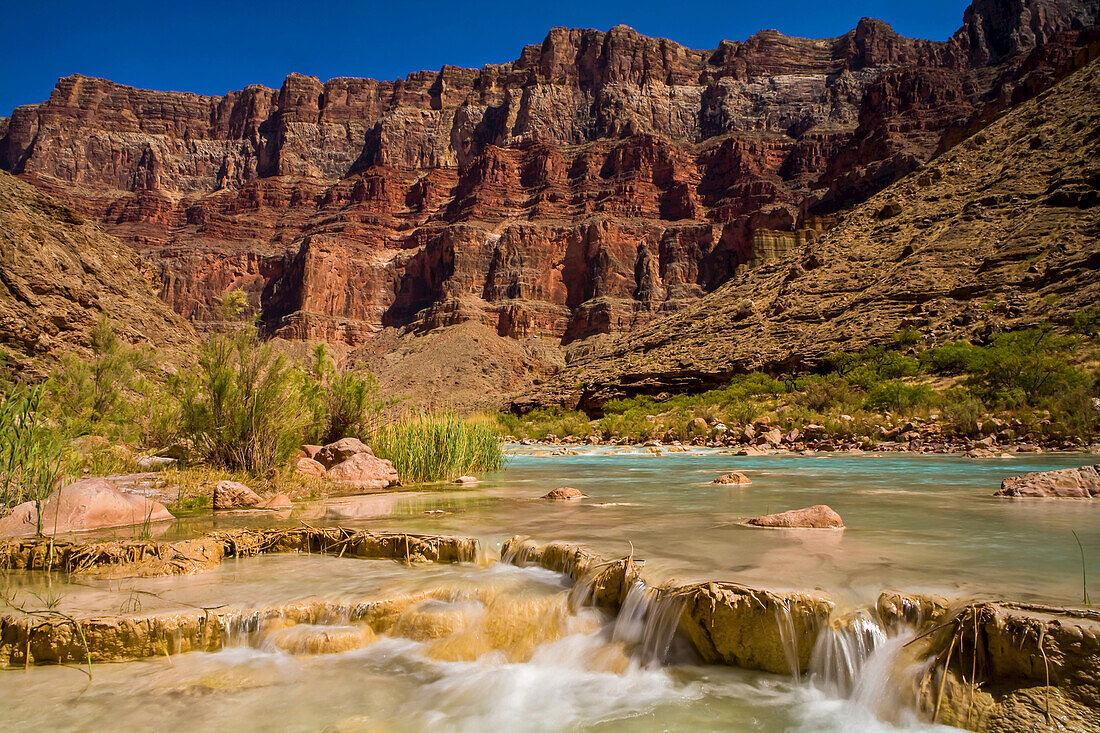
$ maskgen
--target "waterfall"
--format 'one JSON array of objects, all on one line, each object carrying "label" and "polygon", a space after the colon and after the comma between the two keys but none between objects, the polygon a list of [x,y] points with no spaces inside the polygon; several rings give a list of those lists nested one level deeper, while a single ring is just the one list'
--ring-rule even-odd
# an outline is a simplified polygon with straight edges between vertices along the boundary
[{"label": "waterfall", "polygon": [[796,682],[801,681],[801,666],[793,620],[790,609],[790,599],[783,599],[782,603],[778,604],[779,613],[776,617],[779,631],[780,640],[788,667]]},{"label": "waterfall", "polygon": [[661,593],[658,589],[649,588],[642,581],[637,581],[629,589],[612,628],[612,639],[634,646],[644,666],[666,662],[684,607],[684,600],[679,596]]},{"label": "waterfall", "polygon": [[812,683],[833,696],[847,697],[852,694],[866,664],[887,641],[886,631],[874,616],[864,609],[834,620],[819,634],[811,656],[810,672]]}]

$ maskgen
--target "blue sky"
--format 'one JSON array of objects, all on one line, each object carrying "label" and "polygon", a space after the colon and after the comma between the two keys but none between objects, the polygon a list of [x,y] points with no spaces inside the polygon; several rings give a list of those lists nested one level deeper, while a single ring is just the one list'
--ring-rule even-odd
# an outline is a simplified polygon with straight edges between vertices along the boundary
[{"label": "blue sky", "polygon": [[514,60],[524,45],[541,42],[550,27],[563,26],[607,29],[622,22],[647,35],[666,37],[693,48],[714,48],[721,39],[742,40],[761,28],[774,28],[792,36],[831,37],[847,32],[862,16],[880,17],[904,35],[943,40],[961,26],[964,0],[787,0],[783,2],[660,2],[653,0],[566,0],[494,2],[483,0],[369,2],[277,0],[253,3],[203,0],[170,1],[11,0],[3,12],[5,34],[0,49],[0,115],[7,115],[14,106],[46,99],[58,78],[73,73],[103,77],[135,86],[219,95],[255,82],[277,88],[288,73],[297,72],[321,77],[356,76],[390,79],[447,64],[471,67]]}]

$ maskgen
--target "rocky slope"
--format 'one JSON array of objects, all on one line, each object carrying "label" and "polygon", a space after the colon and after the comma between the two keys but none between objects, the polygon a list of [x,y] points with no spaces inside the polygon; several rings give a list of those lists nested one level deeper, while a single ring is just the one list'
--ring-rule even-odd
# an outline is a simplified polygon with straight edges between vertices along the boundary
[{"label": "rocky slope", "polygon": [[781,259],[739,272],[729,283],[674,316],[649,324],[575,364],[517,406],[559,402],[594,410],[608,397],[714,386],[748,370],[809,370],[828,352],[858,348],[887,338],[902,327],[914,327],[933,339],[978,338],[1000,329],[1021,327],[1042,320],[1065,321],[1073,312],[1100,303],[1100,59],[1026,103],[854,209],[828,235],[798,247]]},{"label": "rocky slope", "polygon": [[0,124],[0,166],[58,197],[148,257],[162,275],[162,296],[178,313],[201,322],[212,317],[211,304],[228,288],[243,287],[273,334],[292,339],[321,338],[360,346],[388,326],[419,332],[471,320],[507,337],[546,336],[566,343],[595,334],[628,331],[694,302],[726,281],[740,267],[780,259],[834,223],[834,215],[901,177],[998,112],[1042,90],[1097,48],[1098,0],[975,0],[958,32],[945,43],[901,38],[882,22],[866,19],[841,38],[808,41],[768,31],[709,50],[693,50],[619,26],[607,32],[558,28],[511,63],[416,73],[397,81],[289,76],[278,91],[255,85],[220,97],[140,90],[78,75],[61,79],[48,101],[17,109]]},{"label": "rocky slope", "polygon": [[80,350],[88,345],[90,333],[97,320],[105,313],[113,320],[120,334],[129,341],[160,347],[166,353],[195,342],[194,329],[158,297],[159,281],[153,268],[125,245],[67,207],[6,173],[0,173],[0,348],[9,367],[30,366],[37,358],[54,356],[61,350]]}]

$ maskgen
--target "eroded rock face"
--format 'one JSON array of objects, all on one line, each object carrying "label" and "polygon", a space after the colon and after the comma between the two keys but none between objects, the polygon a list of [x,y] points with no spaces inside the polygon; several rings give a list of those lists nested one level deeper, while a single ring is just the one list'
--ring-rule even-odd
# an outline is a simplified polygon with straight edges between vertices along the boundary
[{"label": "eroded rock face", "polygon": [[381,489],[399,484],[399,477],[390,461],[378,458],[369,452],[360,452],[328,469],[327,476],[329,480],[357,489]]},{"label": "eroded rock face", "polygon": [[1071,468],[1042,472],[1033,472],[1005,479],[995,495],[1003,497],[1060,498],[1080,498],[1085,499],[1100,498],[1100,466],[1094,465],[1078,468]]},{"label": "eroded rock face", "polygon": [[749,526],[772,528],[834,529],[844,529],[843,519],[836,512],[826,505],[815,505],[810,507],[773,514],[749,518],[742,523]]},{"label": "eroded rock face", "polygon": [[[841,223],[811,243],[794,246],[782,258],[740,271],[724,285],[683,310],[611,340],[571,361],[568,367],[513,405],[518,410],[559,403],[598,415],[604,401],[629,396],[722,387],[735,375],[756,370],[782,373],[821,365],[828,354],[886,342],[901,328],[913,328],[936,339],[982,341],[991,334],[1051,321],[1068,322],[1073,314],[1100,301],[1100,260],[1095,237],[1100,221],[1100,178],[1096,174],[1096,141],[1090,132],[1100,126],[1100,62],[1092,61],[1037,98],[1020,104],[986,127],[843,216]],[[891,202],[899,203],[901,212],[884,220],[878,214]],[[746,316],[742,304],[751,298],[755,308]],[[978,249],[978,242],[996,242],[990,249]]]},{"label": "eroded rock face", "polygon": [[964,607],[936,632],[918,642],[925,654],[938,658],[922,682],[921,709],[927,717],[982,733],[998,731],[1020,732],[1046,729],[1100,732],[1100,614],[1089,610],[1076,610],[1011,603],[979,603]]},{"label": "eroded rock face", "polygon": [[[42,533],[48,535],[159,522],[174,519],[164,506],[143,496],[121,492],[114,485],[102,478],[90,478],[68,485],[51,494],[42,504]],[[26,502],[15,507],[11,513],[0,520],[0,537],[22,537],[36,534],[38,511],[34,502]]]},{"label": "eroded rock face", "polygon": [[274,334],[362,343],[386,326],[429,328],[474,319],[510,336],[547,335],[570,340],[598,333],[626,331],[684,306],[723,283],[742,264],[762,265],[812,241],[829,222],[818,218],[858,202],[919,166],[934,153],[945,135],[1046,88],[1090,41],[1084,29],[1098,21],[1096,4],[1069,0],[1027,0],[1007,6],[980,0],[966,14],[963,27],[946,43],[901,38],[882,22],[866,19],[838,39],[809,40],[763,31],[742,42],[723,41],[717,49],[693,50],[619,26],[607,32],[557,28],[510,63],[412,74],[398,81],[288,76],[279,90],[253,86],[218,97],[141,90],[78,75],[62,79],[46,102],[14,110],[0,140],[0,166],[61,197],[148,256],[160,271],[164,298],[182,315],[208,321],[220,293],[240,286]]}]

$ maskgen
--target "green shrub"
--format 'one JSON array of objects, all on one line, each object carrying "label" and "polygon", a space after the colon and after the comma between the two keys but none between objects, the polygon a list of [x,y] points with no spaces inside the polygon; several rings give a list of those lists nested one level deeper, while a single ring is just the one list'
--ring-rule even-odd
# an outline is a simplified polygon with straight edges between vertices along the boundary
[{"label": "green shrub", "polygon": [[977,352],[981,349],[963,341],[957,341],[926,350],[920,353],[920,361],[923,368],[931,373],[945,375],[963,374],[971,371]]},{"label": "green shrub", "polygon": [[370,443],[375,455],[391,461],[403,481],[416,483],[443,480],[452,480],[462,475],[497,470],[503,466],[504,460],[498,434],[482,420],[464,420],[454,413],[414,415],[380,427],[371,438]]},{"label": "green shrub", "polygon": [[1097,401],[1099,391],[1097,380],[1093,377],[1090,384],[1081,384],[1061,394],[1051,402],[1051,418],[1053,425],[1058,427],[1063,436],[1076,438],[1084,442],[1095,440],[1100,431],[1100,411]]},{"label": "green shrub", "polygon": [[907,384],[898,380],[887,380],[878,384],[871,389],[864,401],[865,406],[871,409],[905,412],[917,407],[927,407],[935,403],[936,392],[927,385],[919,384]]},{"label": "green shrub", "polygon": [[980,425],[980,420],[985,411],[984,405],[964,390],[958,389],[949,391],[944,397],[942,408],[942,417],[948,430],[952,434],[965,437],[976,437],[981,434]]},{"label": "green shrub", "polygon": [[791,400],[795,403],[804,406],[816,412],[827,412],[835,409],[845,410],[850,408],[859,402],[860,397],[845,378],[835,374],[822,376],[811,376],[800,378],[796,383],[797,391]]},{"label": "green shrub", "polygon": [[380,390],[376,377],[370,372],[337,367],[329,356],[325,344],[318,344],[314,349],[311,363],[303,374],[300,388],[304,399],[313,417],[305,438],[309,441],[327,444],[345,437],[370,434],[376,429],[379,417],[387,402],[380,397]]},{"label": "green shrub", "polygon": [[1054,334],[1049,327],[1037,327],[1020,331],[998,334],[989,345],[975,350],[973,358],[968,367],[969,375],[965,383],[977,394],[988,402],[996,402],[1010,407],[1023,404],[1035,406],[1044,398],[1083,384],[1086,379],[1084,373],[1069,366],[1066,352],[1077,343],[1075,339]]},{"label": "green shrub", "polygon": [[265,473],[282,465],[301,444],[307,417],[301,406],[294,373],[281,356],[274,355],[270,345],[257,343],[254,329],[243,329],[235,333],[214,336],[201,347],[197,366],[179,382],[182,432],[209,463],[226,469]]},{"label": "green shrub", "polygon": [[41,506],[46,497],[60,486],[64,477],[68,458],[67,443],[59,431],[49,426],[41,410],[42,388],[12,385],[0,400],[0,514],[20,503],[34,501],[38,510],[38,534],[42,531]]},{"label": "green shrub", "polygon": [[135,437],[132,423],[134,402],[135,384],[140,372],[149,368],[150,356],[147,350],[130,346],[121,341],[109,320],[105,316],[98,321],[91,334],[91,358],[87,359],[66,355],[46,384],[54,406],[53,411],[69,432],[74,434],[107,432],[126,440]]}]

